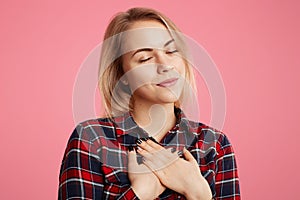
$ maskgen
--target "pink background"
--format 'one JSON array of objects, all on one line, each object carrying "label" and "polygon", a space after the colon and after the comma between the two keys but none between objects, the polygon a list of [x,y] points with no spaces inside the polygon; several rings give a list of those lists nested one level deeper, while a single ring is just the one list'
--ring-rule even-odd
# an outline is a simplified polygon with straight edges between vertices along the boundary
[{"label": "pink background", "polygon": [[[1,199],[56,199],[60,164],[67,141],[74,127],[72,108],[72,94],[74,82],[81,64],[93,48],[101,41],[105,27],[113,14],[134,6],[146,6],[158,9],[171,18],[184,32],[199,42],[209,53],[220,71],[225,85],[227,97],[227,111],[224,129],[234,146],[237,157],[243,199],[297,199],[300,163],[298,153],[300,103],[299,87],[300,83],[299,72],[300,32],[299,19],[300,2],[295,0],[283,1],[231,1],[148,1],[110,1],[114,3],[102,3],[98,1],[40,1],[36,0],[22,1],[3,1],[0,10],[0,48],[1,126],[1,195]],[[203,116],[204,123],[209,118]]]}]

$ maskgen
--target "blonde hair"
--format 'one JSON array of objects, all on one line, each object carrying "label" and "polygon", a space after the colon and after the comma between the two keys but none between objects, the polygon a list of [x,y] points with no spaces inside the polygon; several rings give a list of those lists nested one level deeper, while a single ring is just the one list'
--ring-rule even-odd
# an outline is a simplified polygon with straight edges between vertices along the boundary
[{"label": "blonde hair", "polygon": [[[179,35],[180,31],[172,21],[161,13],[155,10],[148,8],[132,8],[124,12],[117,13],[110,22],[104,34],[104,41],[102,45],[100,58],[100,62],[98,74],[98,86],[102,97],[102,101],[105,111],[106,116],[111,117],[125,112],[132,111],[132,104],[129,86],[124,85],[120,82],[120,78],[124,75],[122,64],[122,58],[121,45],[123,41],[118,37],[111,39],[113,37],[129,30],[131,25],[136,21],[151,20],[157,21],[163,24],[169,32],[173,38],[176,38],[176,44],[178,41],[181,45],[181,54],[185,54],[187,49],[184,42],[183,38]],[[193,72],[186,59],[185,58],[186,68],[186,79],[195,91],[195,84]],[[180,101],[175,102],[175,106],[180,107]],[[186,58],[186,54],[182,57]]]}]

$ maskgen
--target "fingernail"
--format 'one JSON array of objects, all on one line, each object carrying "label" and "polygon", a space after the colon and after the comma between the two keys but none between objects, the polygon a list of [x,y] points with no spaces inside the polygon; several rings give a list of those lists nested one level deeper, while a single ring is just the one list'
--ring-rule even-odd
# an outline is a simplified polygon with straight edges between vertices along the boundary
[{"label": "fingernail", "polygon": [[139,144],[141,144],[143,142],[140,138],[138,139],[137,139],[136,143]]},{"label": "fingernail", "polygon": [[135,151],[137,152],[140,148],[137,144],[135,147]]},{"label": "fingernail", "polygon": [[149,139],[154,142],[158,144],[160,144],[151,136],[150,135]]},{"label": "fingernail", "polygon": [[181,150],[177,152],[177,153],[180,158],[183,154],[183,151]]},{"label": "fingernail", "polygon": [[174,153],[176,150],[176,148],[174,147],[172,148],[171,149],[171,153]]},{"label": "fingernail", "polygon": [[132,145],[128,146],[129,153],[130,152],[134,150],[134,149]]},{"label": "fingernail", "polygon": [[146,141],[150,138],[140,138],[144,141]]}]

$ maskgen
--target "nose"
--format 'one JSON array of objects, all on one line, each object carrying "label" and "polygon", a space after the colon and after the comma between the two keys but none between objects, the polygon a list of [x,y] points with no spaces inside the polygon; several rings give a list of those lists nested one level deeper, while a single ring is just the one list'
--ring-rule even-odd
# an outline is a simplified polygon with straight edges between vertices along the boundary
[{"label": "nose", "polygon": [[169,71],[173,69],[173,66],[164,64],[158,64],[157,71],[159,74],[168,72]]},{"label": "nose", "polygon": [[157,64],[157,71],[159,74],[168,72],[169,71],[173,69],[174,68],[171,64],[170,60],[168,59],[166,55],[160,54],[158,55]]}]

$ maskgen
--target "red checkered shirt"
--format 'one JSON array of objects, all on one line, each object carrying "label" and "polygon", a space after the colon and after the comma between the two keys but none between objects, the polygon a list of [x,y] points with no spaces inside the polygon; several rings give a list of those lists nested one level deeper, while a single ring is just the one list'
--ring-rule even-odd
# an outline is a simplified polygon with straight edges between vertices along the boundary
[{"label": "red checkered shirt", "polygon": [[[124,200],[139,199],[132,189],[127,171],[127,157],[128,147],[131,145],[135,146],[136,139],[148,137],[148,134],[134,122],[133,118],[128,112],[112,119],[106,118],[90,119],[78,124],[74,130],[68,142],[60,169],[59,186],[58,199],[120,199]],[[185,147],[189,150],[197,161],[202,174],[208,182],[214,198],[216,199],[239,200],[240,196],[239,182],[235,157],[232,146],[224,133],[198,122],[194,122],[187,119],[179,108],[175,108],[175,112],[177,120],[175,126],[165,135],[160,144],[167,148],[174,147],[178,150],[181,150]],[[184,196],[168,188],[156,199],[162,199],[166,200],[175,199],[185,199]]]}]

